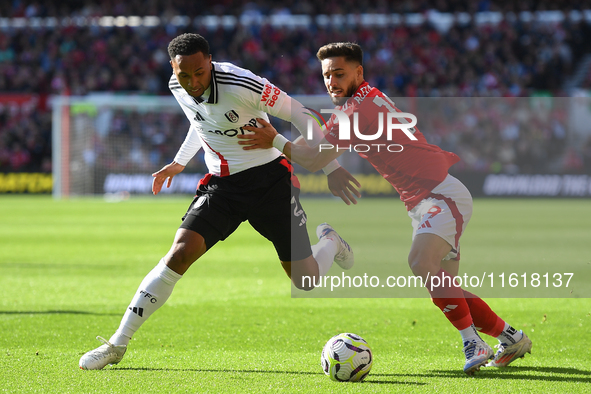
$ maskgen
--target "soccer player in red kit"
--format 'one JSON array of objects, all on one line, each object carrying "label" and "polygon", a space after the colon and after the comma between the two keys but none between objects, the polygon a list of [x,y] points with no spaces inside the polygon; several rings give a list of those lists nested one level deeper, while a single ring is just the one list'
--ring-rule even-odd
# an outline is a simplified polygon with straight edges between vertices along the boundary
[{"label": "soccer player in red kit", "polygon": [[[484,365],[502,367],[531,351],[532,341],[521,331],[517,331],[498,316],[482,299],[452,284],[452,278],[458,274],[460,257],[459,240],[472,214],[472,197],[464,185],[448,173],[448,169],[461,158],[428,143],[422,133],[407,119],[416,120],[410,113],[403,116],[387,96],[364,81],[362,64],[363,54],[359,45],[352,43],[331,43],[319,49],[317,56],[322,65],[322,73],[327,90],[336,108],[326,126],[326,136],[317,147],[312,148],[297,140],[290,144],[267,122],[259,121],[264,127],[246,127],[257,135],[240,137],[245,149],[279,147],[286,156],[314,173],[345,151],[354,149],[365,159],[396,189],[405,205],[413,224],[413,240],[408,259],[409,265],[414,274],[422,277],[434,303],[461,334],[466,361],[464,371],[471,376]],[[346,202],[355,202],[359,194],[352,184],[341,188],[339,195]],[[498,351],[495,355],[489,345],[480,338],[478,331],[499,339]]]}]

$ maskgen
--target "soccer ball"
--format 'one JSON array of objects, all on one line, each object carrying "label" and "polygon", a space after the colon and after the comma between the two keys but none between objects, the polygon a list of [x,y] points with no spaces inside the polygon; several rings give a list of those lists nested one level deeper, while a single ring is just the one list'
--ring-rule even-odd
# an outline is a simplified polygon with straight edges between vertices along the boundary
[{"label": "soccer ball", "polygon": [[342,333],[331,338],[324,347],[321,356],[321,363],[324,373],[329,376],[333,380],[354,382],[361,381],[367,376],[371,369],[373,358],[371,349],[365,340],[356,334],[346,333]]}]

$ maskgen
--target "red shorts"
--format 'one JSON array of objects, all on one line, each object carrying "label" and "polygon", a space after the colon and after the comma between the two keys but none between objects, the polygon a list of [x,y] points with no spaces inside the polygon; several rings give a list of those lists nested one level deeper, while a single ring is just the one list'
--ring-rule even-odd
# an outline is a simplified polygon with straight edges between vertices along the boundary
[{"label": "red shorts", "polygon": [[437,187],[432,190],[431,194],[411,210],[407,213],[412,220],[413,232],[413,241],[417,234],[429,233],[438,235],[451,245],[452,250],[443,260],[454,259],[459,260],[460,252],[460,245],[459,240],[471,217],[473,204],[471,195],[467,188],[457,179],[450,175],[448,175]]}]

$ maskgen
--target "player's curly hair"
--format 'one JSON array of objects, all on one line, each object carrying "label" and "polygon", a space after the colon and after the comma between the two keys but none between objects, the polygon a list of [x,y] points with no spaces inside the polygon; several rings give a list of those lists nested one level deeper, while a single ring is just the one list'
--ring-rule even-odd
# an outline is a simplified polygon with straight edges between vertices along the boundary
[{"label": "player's curly hair", "polygon": [[168,45],[168,52],[171,59],[174,59],[177,55],[186,56],[201,52],[205,55],[209,55],[209,45],[207,40],[199,34],[191,33],[185,33],[174,38]]},{"label": "player's curly hair", "polygon": [[323,46],[319,49],[316,55],[319,60],[322,61],[327,58],[334,57],[339,57],[344,56],[346,61],[353,61],[359,63],[361,66],[363,63],[363,52],[361,48],[358,44],[349,42],[338,42],[334,43],[330,43]]}]

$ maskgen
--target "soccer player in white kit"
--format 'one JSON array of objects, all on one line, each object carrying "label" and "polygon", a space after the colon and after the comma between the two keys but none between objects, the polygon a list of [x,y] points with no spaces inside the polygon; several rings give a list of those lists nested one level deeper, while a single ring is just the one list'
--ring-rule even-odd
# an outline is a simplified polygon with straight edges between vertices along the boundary
[{"label": "soccer player in white kit", "polygon": [[[175,284],[192,264],[219,241],[227,238],[246,219],[262,235],[273,243],[284,270],[297,287],[308,290],[300,285],[302,276],[318,277],[325,275],[334,261],[346,270],[353,265],[353,254],[348,244],[326,222],[317,227],[318,244],[311,246],[306,227],[307,218],[299,202],[299,184],[288,159],[277,149],[245,151],[238,143],[236,136],[250,133],[243,128],[247,125],[257,126],[257,118],[268,120],[269,114],[291,122],[302,132],[307,128],[307,117],[305,108],[267,80],[232,64],[213,62],[207,41],[199,34],[182,34],[171,41],[168,48],[173,72],[169,82],[169,88],[181,106],[190,122],[190,129],[173,162],[153,174],[153,193],[158,194],[166,181],[168,188],[174,176],[182,171],[198,150],[203,149],[209,173],[199,182],[194,200],[190,205],[176,234],[171,248],[156,267],[144,278],[124,315],[118,330],[107,340],[97,337],[104,344],[83,355],[79,363],[81,369],[101,369],[108,365],[120,362],[132,336],[154,311],[164,304],[171,294]],[[356,180],[333,160],[324,169],[328,176],[330,189],[334,191]],[[319,127],[316,131],[321,139]]]},{"label": "soccer player in white kit", "polygon": [[[351,43],[331,43],[320,48],[317,55],[322,65],[322,72],[327,90],[334,104],[358,130],[346,139],[340,139],[340,124],[343,120],[333,115],[327,123],[325,137],[315,149],[296,142],[277,145],[283,139],[266,120],[261,120],[264,128],[246,127],[257,134],[242,137],[245,150],[277,146],[290,158],[311,171],[333,160],[353,145],[374,146],[369,150],[363,149],[357,153],[369,162],[398,192],[406,207],[413,226],[412,245],[407,261],[414,274],[424,279],[434,303],[461,335],[465,356],[464,372],[471,376],[483,366],[503,367],[531,351],[532,343],[525,333],[516,330],[503,320],[479,297],[451,284],[451,278],[458,274],[460,254],[459,241],[472,214],[472,198],[468,190],[459,180],[448,174],[448,168],[459,160],[458,156],[428,143],[418,128],[412,128],[412,139],[400,129],[393,130],[391,141],[384,134],[376,140],[367,141],[379,128],[379,120],[394,112],[401,112],[387,96],[364,80],[362,63],[364,54],[358,44]],[[477,331],[499,339],[498,351],[495,355],[488,344],[481,339]],[[391,151],[385,147],[396,143],[404,149]],[[355,190],[346,188],[342,191],[352,200]],[[435,277],[441,285],[431,286]]]}]

